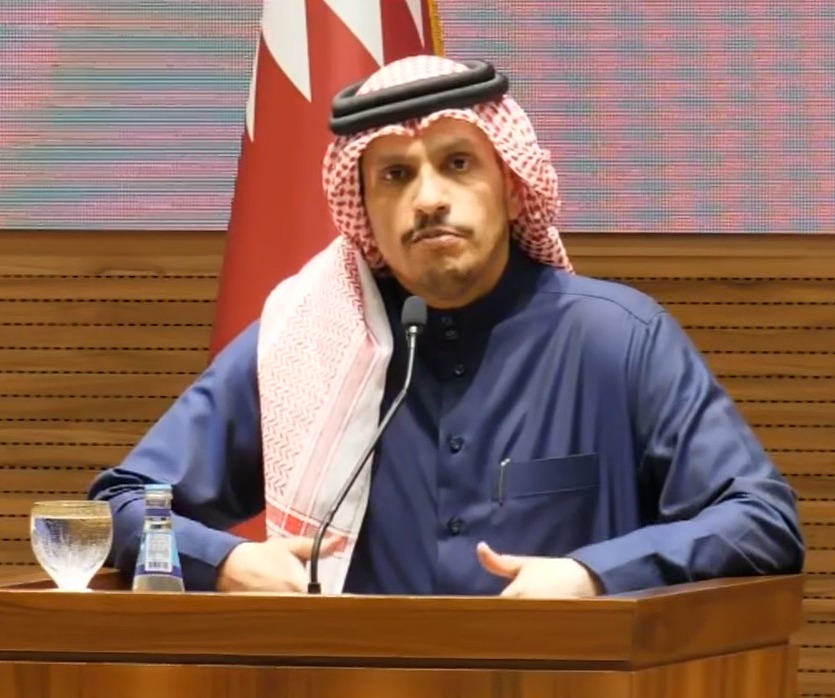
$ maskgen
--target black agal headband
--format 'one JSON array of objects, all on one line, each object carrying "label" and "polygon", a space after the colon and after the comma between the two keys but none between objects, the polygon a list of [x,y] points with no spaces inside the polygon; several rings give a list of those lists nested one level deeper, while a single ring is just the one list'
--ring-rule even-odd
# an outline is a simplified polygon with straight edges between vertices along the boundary
[{"label": "black agal headband", "polygon": [[329,122],[331,131],[338,136],[351,135],[358,132],[428,115],[441,109],[464,108],[499,98],[508,91],[508,79],[487,62],[473,60],[461,62],[468,70],[429,78],[425,78],[360,95],[356,93],[367,80],[356,82],[339,92],[332,101],[332,112]]}]

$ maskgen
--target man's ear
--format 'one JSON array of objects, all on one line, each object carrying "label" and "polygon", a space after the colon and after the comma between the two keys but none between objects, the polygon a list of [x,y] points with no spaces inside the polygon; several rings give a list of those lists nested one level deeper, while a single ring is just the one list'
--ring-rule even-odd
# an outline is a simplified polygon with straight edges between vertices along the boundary
[{"label": "man's ear", "polygon": [[513,221],[517,219],[521,213],[523,208],[521,187],[518,178],[507,165],[504,165],[503,170],[505,198],[505,204],[509,221]]}]

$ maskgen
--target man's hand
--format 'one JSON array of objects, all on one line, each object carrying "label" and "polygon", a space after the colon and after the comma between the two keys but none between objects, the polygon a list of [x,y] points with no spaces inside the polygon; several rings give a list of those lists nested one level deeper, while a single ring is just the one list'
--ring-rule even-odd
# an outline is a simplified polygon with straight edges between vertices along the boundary
[{"label": "man's hand", "polygon": [[477,547],[477,555],[483,567],[489,572],[512,580],[500,594],[505,597],[528,598],[581,598],[595,596],[602,593],[602,586],[595,576],[583,565],[570,558],[559,558],[507,555],[498,554],[482,541]]},{"label": "man's hand", "polygon": [[[262,542],[244,542],[234,548],[220,567],[216,586],[218,591],[306,592],[308,578],[305,564],[310,558],[313,545],[313,538],[295,537],[282,539],[272,539]],[[339,539],[335,537],[324,540],[320,549],[320,558],[328,555],[336,549]]]}]

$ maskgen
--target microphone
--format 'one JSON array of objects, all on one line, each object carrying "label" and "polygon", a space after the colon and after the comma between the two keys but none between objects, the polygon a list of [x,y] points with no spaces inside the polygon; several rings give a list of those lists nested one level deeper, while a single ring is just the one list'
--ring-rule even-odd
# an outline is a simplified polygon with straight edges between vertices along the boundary
[{"label": "microphone", "polygon": [[362,471],[382,436],[388,424],[405,397],[411,381],[415,356],[417,338],[427,322],[427,309],[426,302],[418,296],[410,296],[405,300],[401,313],[401,324],[405,331],[408,347],[408,360],[405,380],[402,388],[377,428],[376,432],[352,471],[350,476],[337,495],[318,528],[311,551],[308,594],[321,594],[321,585],[318,579],[318,566],[321,545],[327,530],[351,488]]}]

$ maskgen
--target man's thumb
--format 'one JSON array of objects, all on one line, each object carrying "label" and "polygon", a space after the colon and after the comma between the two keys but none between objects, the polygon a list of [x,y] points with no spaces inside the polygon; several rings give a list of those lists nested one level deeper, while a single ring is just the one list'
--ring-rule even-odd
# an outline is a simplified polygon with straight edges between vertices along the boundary
[{"label": "man's thumb", "polygon": [[[290,552],[304,562],[308,561],[312,555],[313,549],[313,538],[301,537],[286,538],[284,542]],[[337,549],[339,544],[339,536],[333,536],[324,538],[320,548],[320,557],[326,557]]]},{"label": "man's thumb", "polygon": [[485,542],[480,542],[477,546],[477,555],[481,564],[486,570],[492,574],[512,579],[517,575],[521,568],[523,563],[523,558],[519,556],[509,555],[504,555],[497,553]]}]

